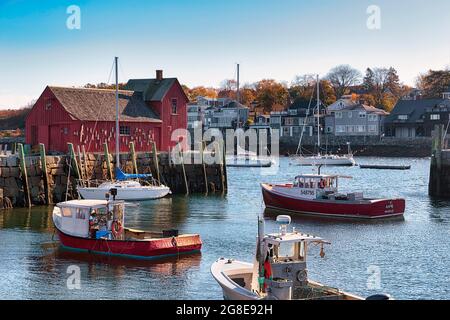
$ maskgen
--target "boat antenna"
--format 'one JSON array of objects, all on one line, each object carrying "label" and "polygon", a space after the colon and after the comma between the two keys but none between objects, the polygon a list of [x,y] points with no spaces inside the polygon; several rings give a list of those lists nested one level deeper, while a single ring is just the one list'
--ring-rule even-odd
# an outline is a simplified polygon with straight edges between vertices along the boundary
[{"label": "boat antenna", "polygon": [[118,90],[119,92],[118,75],[118,57],[115,57],[115,71],[116,91],[115,96],[116,116],[116,164],[116,168],[120,168],[120,149],[119,151],[120,145],[120,136],[119,115],[119,97]]}]

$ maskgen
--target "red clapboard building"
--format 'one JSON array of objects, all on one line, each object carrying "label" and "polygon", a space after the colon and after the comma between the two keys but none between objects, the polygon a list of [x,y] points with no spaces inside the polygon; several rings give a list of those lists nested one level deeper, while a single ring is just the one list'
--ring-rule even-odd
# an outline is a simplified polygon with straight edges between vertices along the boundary
[{"label": "red clapboard building", "polygon": [[[48,86],[41,95],[26,118],[26,143],[35,146],[40,143],[45,144],[47,150],[54,152],[68,152],[67,142],[73,143],[74,147],[85,146],[86,152],[103,152],[103,144],[107,142],[110,152],[115,152],[115,90],[58,87]],[[188,100],[177,78],[163,78],[162,70],[157,70],[155,79],[133,79],[128,82],[125,90],[119,91],[120,148],[122,152],[129,152],[129,143],[134,142],[136,151],[151,151],[152,141],[156,142],[158,150],[167,151],[177,143],[171,141],[171,134],[175,129],[187,129],[187,106]]]}]

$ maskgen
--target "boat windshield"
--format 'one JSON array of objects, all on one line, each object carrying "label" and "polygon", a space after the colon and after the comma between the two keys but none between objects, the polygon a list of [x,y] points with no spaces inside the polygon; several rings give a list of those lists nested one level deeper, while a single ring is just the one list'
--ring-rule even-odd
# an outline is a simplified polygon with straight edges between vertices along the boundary
[{"label": "boat windshield", "polygon": [[336,178],[334,177],[304,177],[300,176],[295,179],[294,186],[297,187],[307,189],[327,189],[336,188]]},{"label": "boat windshield", "polygon": [[306,247],[304,241],[299,242],[293,242],[281,243],[274,247],[273,253],[273,257],[274,261],[278,262],[283,261],[305,261],[306,255]]}]

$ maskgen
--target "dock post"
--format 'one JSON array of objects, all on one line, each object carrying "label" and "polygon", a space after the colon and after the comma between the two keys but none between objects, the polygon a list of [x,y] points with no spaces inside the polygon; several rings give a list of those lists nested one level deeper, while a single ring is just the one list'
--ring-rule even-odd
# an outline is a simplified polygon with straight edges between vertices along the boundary
[{"label": "dock post", "polygon": [[132,160],[133,172],[134,174],[138,174],[137,164],[136,159],[135,147],[134,142],[130,142],[129,144]]},{"label": "dock post", "polygon": [[18,144],[18,148],[20,163],[21,170],[22,174],[23,184],[24,188],[25,206],[31,207],[32,206],[28,182],[28,176],[26,166],[24,151],[23,144],[19,143],[21,144]]},{"label": "dock post", "polygon": [[51,204],[52,202],[50,196],[49,187],[49,183],[47,167],[46,154],[45,145],[41,143],[40,145],[39,143],[41,165],[44,183],[44,187],[45,197],[46,204]]},{"label": "dock post", "polygon": [[224,142],[222,142],[222,146],[223,164],[223,173],[224,185],[223,192],[225,192],[226,194],[228,187],[227,173],[226,158],[226,146]]},{"label": "dock post", "polygon": [[444,125],[436,125],[433,133],[432,148],[432,154],[430,166],[429,191],[429,196],[440,197],[444,196],[444,193],[449,193],[441,188],[443,186],[445,187],[443,170],[442,165],[442,156],[443,152],[442,152],[444,136]]},{"label": "dock post", "polygon": [[153,140],[152,145],[152,150],[153,162],[154,164],[157,177],[158,183],[161,184],[160,176],[159,165],[158,155],[157,150],[156,144]]},{"label": "dock post", "polygon": [[206,145],[205,141],[203,141],[199,144],[201,144],[199,150],[201,158],[203,174],[204,178],[205,189],[205,193],[208,194],[209,189],[208,184],[207,174],[206,170],[206,166],[204,160],[204,150],[206,149]]},{"label": "dock post", "polygon": [[82,160],[81,151],[81,149],[79,145],[77,146],[78,158],[78,164],[80,171],[80,176],[81,180],[85,181],[84,172],[84,168]]},{"label": "dock post", "polygon": [[105,162],[107,170],[108,177],[111,181],[113,178],[111,166],[110,156],[108,148],[108,144],[106,143],[103,144],[104,150],[104,152]]},{"label": "dock post", "polygon": [[86,153],[85,146],[84,144],[82,147],[82,152],[84,167],[84,174],[89,186],[89,182],[90,180],[88,172],[89,172],[88,170],[87,159]]},{"label": "dock post", "polygon": [[224,169],[223,161],[224,157],[222,154],[222,143],[216,142],[215,143],[215,152],[217,152],[219,156],[218,158],[220,159],[219,162],[220,179],[221,185],[221,191],[224,192],[225,192]]},{"label": "dock post", "polygon": [[80,179],[80,173],[77,162],[73,144],[72,143],[68,143],[69,154],[70,156],[72,169],[73,169],[76,179]]},{"label": "dock post", "polygon": [[180,151],[180,156],[182,169],[184,181],[185,187],[185,193],[188,194],[189,194],[189,185],[187,179],[185,167],[184,162],[184,156],[183,151]]}]

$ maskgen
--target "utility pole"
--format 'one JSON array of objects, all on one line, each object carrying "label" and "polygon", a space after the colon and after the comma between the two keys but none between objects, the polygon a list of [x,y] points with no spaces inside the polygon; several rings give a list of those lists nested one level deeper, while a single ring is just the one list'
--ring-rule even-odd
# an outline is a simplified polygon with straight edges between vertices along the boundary
[{"label": "utility pole", "polygon": [[240,66],[238,62],[237,67],[237,102],[240,103]]}]

